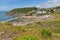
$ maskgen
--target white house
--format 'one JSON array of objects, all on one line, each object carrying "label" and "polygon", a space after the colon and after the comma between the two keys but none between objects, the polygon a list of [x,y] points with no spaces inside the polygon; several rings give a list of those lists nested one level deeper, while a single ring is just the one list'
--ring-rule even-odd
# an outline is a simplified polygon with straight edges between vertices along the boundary
[{"label": "white house", "polygon": [[40,13],[44,14],[48,12],[45,11],[38,11],[36,12],[42,14]]},{"label": "white house", "polygon": [[60,12],[60,9],[53,9],[54,12]]}]

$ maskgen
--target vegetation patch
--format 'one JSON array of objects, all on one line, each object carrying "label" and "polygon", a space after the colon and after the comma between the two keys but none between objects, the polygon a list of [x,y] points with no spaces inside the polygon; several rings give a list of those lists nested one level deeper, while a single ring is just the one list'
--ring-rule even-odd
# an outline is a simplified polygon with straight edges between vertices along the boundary
[{"label": "vegetation patch", "polygon": [[25,35],[21,37],[18,37],[12,40],[38,40],[38,39],[35,35],[29,34]]},{"label": "vegetation patch", "polygon": [[10,12],[14,13],[18,13],[27,14],[33,10],[37,10],[37,8],[35,7],[30,7],[28,8],[19,8],[11,10]]}]

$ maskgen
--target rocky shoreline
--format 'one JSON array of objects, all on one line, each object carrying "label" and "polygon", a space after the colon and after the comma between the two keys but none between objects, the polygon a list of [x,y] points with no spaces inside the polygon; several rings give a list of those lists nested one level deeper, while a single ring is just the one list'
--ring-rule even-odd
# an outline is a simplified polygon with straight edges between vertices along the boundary
[{"label": "rocky shoreline", "polygon": [[54,17],[50,15],[45,15],[41,16],[21,16],[17,18],[19,19],[12,21],[12,25],[17,26],[24,26],[31,23],[42,21],[53,19],[54,19]]},{"label": "rocky shoreline", "polygon": [[7,22],[18,19],[19,18],[16,17],[3,21],[0,22]]}]

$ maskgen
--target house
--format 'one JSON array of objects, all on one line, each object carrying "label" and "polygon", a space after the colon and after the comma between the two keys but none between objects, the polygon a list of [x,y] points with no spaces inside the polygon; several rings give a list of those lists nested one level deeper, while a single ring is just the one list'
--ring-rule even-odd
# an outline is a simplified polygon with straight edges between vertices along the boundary
[{"label": "house", "polygon": [[37,13],[44,14],[48,13],[47,12],[43,10],[44,11],[39,10],[38,12],[37,10]]},{"label": "house", "polygon": [[42,14],[44,14],[48,12],[46,10],[42,8],[38,8],[37,13]]},{"label": "house", "polygon": [[60,9],[53,9],[54,12],[60,12]]}]

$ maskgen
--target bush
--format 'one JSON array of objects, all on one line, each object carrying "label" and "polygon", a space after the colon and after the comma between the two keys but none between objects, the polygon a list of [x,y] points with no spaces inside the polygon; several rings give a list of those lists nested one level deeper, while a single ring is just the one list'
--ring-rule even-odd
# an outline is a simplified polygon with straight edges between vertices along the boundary
[{"label": "bush", "polygon": [[45,28],[44,28],[42,29],[41,30],[41,35],[46,38],[46,37],[50,37],[52,33],[51,31]]},{"label": "bush", "polygon": [[21,37],[18,37],[12,40],[38,40],[34,35],[28,34],[30,35],[25,35]]}]

